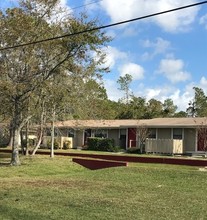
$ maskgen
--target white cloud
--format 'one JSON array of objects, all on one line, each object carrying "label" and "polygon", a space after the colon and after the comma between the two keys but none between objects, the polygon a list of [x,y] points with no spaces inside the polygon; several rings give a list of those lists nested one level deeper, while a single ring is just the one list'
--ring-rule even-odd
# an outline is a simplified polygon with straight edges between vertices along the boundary
[{"label": "white cloud", "polygon": [[203,89],[204,93],[207,94],[207,78],[203,76],[204,77],[201,77],[198,87]]},{"label": "white cloud", "polygon": [[173,83],[182,82],[189,80],[191,77],[190,73],[184,70],[184,62],[182,60],[178,59],[165,59],[161,60],[158,72],[162,74],[169,80]]},{"label": "white cloud", "polygon": [[123,36],[124,37],[128,37],[137,36],[139,33],[137,30],[132,27],[128,27],[124,29],[122,37]]},{"label": "white cloud", "polygon": [[202,77],[200,81],[201,86],[202,86],[206,87],[207,85],[207,79],[204,77]]},{"label": "white cloud", "polygon": [[106,54],[106,56],[104,66],[111,68],[113,68],[116,63],[118,60],[122,60],[127,59],[127,53],[121,51],[114,47],[108,46],[108,47],[104,49],[104,51]]},{"label": "white cloud", "polygon": [[207,14],[203,16],[199,19],[201,20],[199,22],[202,26],[203,24],[206,30],[207,28]]},{"label": "white cloud", "polygon": [[149,47],[154,48],[156,54],[162,53],[166,52],[167,49],[169,49],[171,44],[170,43],[170,42],[159,37],[158,37],[155,42],[148,40],[144,41],[144,47]]},{"label": "white cloud", "polygon": [[118,83],[117,85],[116,81],[108,79],[105,79],[104,82],[104,86],[106,89],[108,97],[110,100],[117,101],[121,98],[123,97],[123,96],[122,92],[118,89]]},{"label": "white cloud", "polygon": [[133,63],[127,63],[125,64],[119,68],[121,75],[122,76],[124,76],[126,74],[130,74],[132,76],[133,80],[139,80],[143,78],[144,78],[144,68],[141,66],[137,64]]},{"label": "white cloud", "polygon": [[189,101],[192,100],[193,96],[193,87],[191,84],[185,87],[183,92],[179,89],[175,87],[171,87],[167,85],[165,87],[165,85],[158,87],[152,88],[148,88],[146,87],[141,90],[139,90],[139,94],[138,94],[135,92],[134,94],[138,96],[145,97],[147,101],[153,98],[162,102],[167,99],[169,98],[172,99],[174,104],[178,107],[177,111],[185,111],[188,106]]},{"label": "white cloud", "polygon": [[141,43],[144,48],[151,49],[154,51],[150,52],[145,52],[142,56],[143,59],[146,60],[151,59],[155,56],[157,55],[166,53],[171,47],[171,43],[170,42],[159,37],[154,41],[146,40],[145,40],[141,42]]},{"label": "white cloud", "polygon": [[[183,1],[177,0],[159,0],[153,1],[139,0],[139,4],[136,0],[125,1],[127,0],[112,1],[110,0],[103,0],[100,4],[106,12],[110,17],[113,22],[117,22],[138,17],[147,15],[175,8],[186,5],[191,4],[196,2],[196,0],[187,0]],[[187,30],[190,26],[190,24],[194,21],[198,11],[200,7],[195,7],[187,9],[169,13],[164,15],[156,16],[150,19],[145,19],[145,21],[149,21],[153,22],[159,26],[166,31],[171,32],[183,31]]]}]

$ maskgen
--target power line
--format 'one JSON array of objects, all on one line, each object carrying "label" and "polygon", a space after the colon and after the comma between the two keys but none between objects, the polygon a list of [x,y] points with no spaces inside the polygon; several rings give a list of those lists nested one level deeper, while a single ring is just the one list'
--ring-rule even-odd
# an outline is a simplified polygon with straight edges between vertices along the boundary
[{"label": "power line", "polygon": [[[70,10],[74,10],[84,7],[94,4],[98,3],[104,0],[99,0],[97,1],[89,2],[89,3],[77,6],[76,6],[72,8],[70,8]],[[3,9],[7,9],[9,7],[3,7],[5,8],[1,8]]]},{"label": "power line", "polygon": [[91,2],[87,4],[82,5],[75,7],[71,8],[71,10],[79,9],[80,8],[85,7],[89,5],[95,4],[104,0],[99,0],[97,1]]},{"label": "power line", "polygon": [[184,6],[168,10],[143,16],[132,19],[127,20],[110,24],[88,29],[81,31],[68,34],[58,36],[50,38],[48,38],[31,42],[20,44],[12,46],[4,47],[5,48],[0,48],[0,51],[17,48],[31,45],[45,42],[59,39],[67,37],[70,37],[88,32],[90,32],[107,28],[120,25],[123,24],[133,22],[135,21],[144,19],[160,15],[181,10],[192,7],[198,6],[207,3],[207,1],[203,1],[201,2]]}]

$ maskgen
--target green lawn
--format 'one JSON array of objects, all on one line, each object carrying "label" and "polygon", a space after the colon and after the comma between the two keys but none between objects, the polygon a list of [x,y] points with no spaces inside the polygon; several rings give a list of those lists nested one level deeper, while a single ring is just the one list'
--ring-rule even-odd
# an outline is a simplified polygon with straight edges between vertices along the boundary
[{"label": "green lawn", "polygon": [[7,166],[6,163],[10,161],[6,154],[0,154],[0,219],[5,220],[10,220],[55,219],[69,219],[97,220],[104,219],[108,220],[113,219],[121,220],[144,219],[150,220],[151,219],[207,219],[207,172],[200,172],[197,167],[177,166],[153,164],[140,164],[130,163],[128,167],[112,168],[92,171],[82,167],[72,162],[70,157],[56,157],[52,159],[48,156],[43,156],[27,157],[21,158],[22,166],[16,167]]}]

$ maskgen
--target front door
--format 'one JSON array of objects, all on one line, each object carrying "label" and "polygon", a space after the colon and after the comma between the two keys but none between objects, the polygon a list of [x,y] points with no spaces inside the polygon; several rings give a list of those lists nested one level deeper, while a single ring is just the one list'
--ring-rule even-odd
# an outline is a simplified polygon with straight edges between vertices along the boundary
[{"label": "front door", "polygon": [[128,148],[132,147],[136,147],[136,129],[134,128],[128,128]]},{"label": "front door", "polygon": [[87,145],[87,141],[90,136],[91,138],[91,129],[86,129],[84,132],[84,145]]},{"label": "front door", "polygon": [[197,139],[197,151],[207,151],[207,131],[204,127],[204,129],[200,129],[198,132]]}]

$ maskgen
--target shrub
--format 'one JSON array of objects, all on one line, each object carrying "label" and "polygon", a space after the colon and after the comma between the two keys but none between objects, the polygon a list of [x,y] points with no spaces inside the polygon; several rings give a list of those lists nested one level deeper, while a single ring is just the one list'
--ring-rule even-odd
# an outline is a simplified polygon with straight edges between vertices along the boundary
[{"label": "shrub", "polygon": [[128,153],[137,154],[141,154],[140,149],[141,148],[136,147],[132,147],[130,148],[129,148],[125,151]]},{"label": "shrub", "polygon": [[107,151],[114,152],[119,152],[123,150],[118,146],[114,146],[112,147]]},{"label": "shrub", "polygon": [[[54,140],[54,149],[59,149],[60,147],[60,146],[59,142],[55,139]],[[51,140],[49,140],[48,139],[47,144],[48,149],[51,149]]]},{"label": "shrub", "polygon": [[71,145],[71,141],[67,140],[68,141],[64,141],[63,145],[63,149],[66,150],[70,149]]},{"label": "shrub", "polygon": [[88,150],[101,151],[111,151],[114,147],[114,141],[113,139],[105,138],[88,138]]}]

